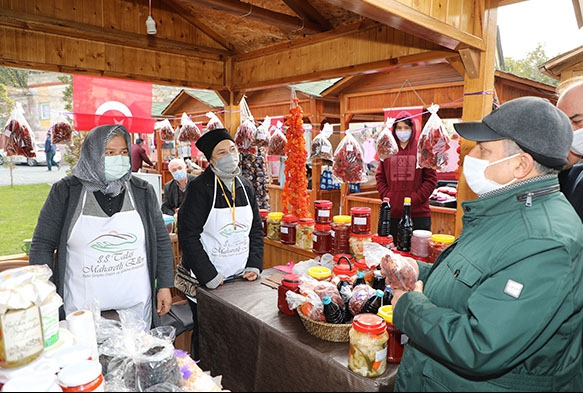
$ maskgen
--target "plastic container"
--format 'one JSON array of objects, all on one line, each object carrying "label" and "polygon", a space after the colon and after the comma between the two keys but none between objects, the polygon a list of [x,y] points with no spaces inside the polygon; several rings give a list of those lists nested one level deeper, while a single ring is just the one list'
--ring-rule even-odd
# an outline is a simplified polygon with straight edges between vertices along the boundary
[{"label": "plastic container", "polygon": [[356,278],[357,270],[354,264],[354,260],[350,254],[337,254],[332,258],[335,264],[332,268],[332,277],[341,276],[346,276],[350,278],[351,282]]},{"label": "plastic container", "polygon": [[428,255],[427,260],[432,263],[434,262],[444,249],[448,247],[449,245],[455,241],[455,237],[453,235],[441,234],[433,234],[429,240],[428,249]]},{"label": "plastic container", "polygon": [[298,224],[296,228],[296,245],[302,249],[311,251],[313,248],[313,242],[314,220],[311,218],[301,218],[298,220]]},{"label": "plastic container", "polygon": [[267,234],[267,217],[269,213],[269,210],[267,209],[259,209],[259,212],[261,217],[262,223],[262,227],[264,235],[265,237]]},{"label": "plastic container", "polygon": [[280,239],[281,243],[295,245],[296,243],[296,227],[298,223],[298,218],[294,215],[289,214],[283,216],[280,225]]},{"label": "plastic container", "polygon": [[375,234],[370,237],[372,241],[385,247],[388,249],[393,249],[394,247],[394,243],[393,236],[389,234],[388,236],[383,236],[376,234]]},{"label": "plastic container", "polygon": [[307,272],[308,276],[309,276],[319,281],[330,281],[331,277],[331,269],[328,268],[323,266],[314,266],[309,268]]},{"label": "plastic container", "polygon": [[100,362],[96,360],[83,360],[65,367],[58,373],[58,382],[64,392],[101,392],[105,391],[104,380],[102,373],[102,367]]},{"label": "plastic container", "polygon": [[385,372],[387,365],[387,346],[389,338],[385,320],[377,314],[367,313],[355,315],[349,333],[349,350],[348,365],[349,369],[356,373],[365,377],[376,377],[381,375]]},{"label": "plastic container", "polygon": [[333,217],[333,220],[331,225],[333,241],[333,254],[350,254],[350,244],[349,242],[351,230],[351,216],[347,215],[338,215]]},{"label": "plastic container", "polygon": [[315,224],[315,226],[312,238],[313,240],[313,252],[319,255],[332,252],[332,243],[331,226],[327,224]]},{"label": "plastic container", "polygon": [[405,345],[408,340],[407,336],[401,333],[399,329],[393,325],[393,310],[391,305],[384,305],[379,308],[378,313],[386,322],[386,327],[389,338],[387,348],[387,361],[390,363],[400,363],[404,350]]},{"label": "plastic container", "polygon": [[295,293],[299,293],[300,275],[296,274],[287,274],[281,278],[281,282],[278,288],[278,309],[282,312],[289,315],[297,315],[297,309],[290,309],[288,303],[286,299],[286,294],[290,291]]},{"label": "plastic container", "polygon": [[432,235],[431,231],[425,230],[415,230],[412,232],[411,245],[411,254],[417,257],[424,258],[428,257],[429,247],[429,242]]},{"label": "plastic container", "polygon": [[272,240],[280,241],[281,232],[280,229],[281,225],[281,221],[283,217],[283,212],[270,212],[267,217],[267,230],[266,237]]},{"label": "plastic container", "polygon": [[351,217],[351,231],[356,234],[371,234],[371,208],[367,207],[354,207],[350,209]]},{"label": "plastic container", "polygon": [[315,224],[331,224],[332,220],[332,211],[333,203],[328,200],[314,200],[315,214]]},{"label": "plastic container", "polygon": [[364,258],[364,244],[367,242],[372,242],[372,235],[369,233],[351,233],[349,240],[350,252],[357,260]]}]

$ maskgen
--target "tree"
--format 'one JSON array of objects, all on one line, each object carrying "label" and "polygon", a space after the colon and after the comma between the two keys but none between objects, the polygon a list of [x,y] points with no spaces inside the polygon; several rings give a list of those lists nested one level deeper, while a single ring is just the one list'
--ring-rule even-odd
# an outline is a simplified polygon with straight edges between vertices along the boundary
[{"label": "tree", "polygon": [[[66,173],[70,175],[71,170],[78,161],[80,154],[82,145],[86,134],[78,131],[73,131],[71,143],[67,144],[65,148],[64,160],[71,166]],[[72,75],[64,75],[58,77],[59,81],[69,84],[63,92],[62,100],[65,104],[64,108],[72,114],[73,102],[73,89],[72,82],[73,80]]]},{"label": "tree", "polygon": [[6,123],[13,109],[14,105],[14,101],[8,97],[6,86],[2,83],[0,83],[0,125],[3,127]]},{"label": "tree", "polygon": [[505,71],[519,76],[550,85],[555,86],[559,83],[559,81],[541,72],[538,67],[549,59],[544,50],[544,45],[539,43],[535,49],[527,54],[525,58],[516,60],[510,57],[504,57],[504,63]]},{"label": "tree", "polygon": [[28,88],[28,79],[29,71],[21,69],[5,67],[0,67],[0,83],[8,86],[20,88]]}]

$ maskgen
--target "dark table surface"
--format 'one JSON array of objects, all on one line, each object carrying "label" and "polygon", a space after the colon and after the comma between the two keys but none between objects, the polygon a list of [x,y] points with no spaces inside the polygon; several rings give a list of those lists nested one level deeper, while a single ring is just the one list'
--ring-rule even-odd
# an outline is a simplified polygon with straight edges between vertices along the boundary
[{"label": "dark table surface", "polygon": [[277,290],[274,282],[279,282],[282,273],[275,269],[267,269],[262,274],[261,279],[251,282],[244,280],[235,280],[213,290],[199,288],[197,293],[200,339],[201,367],[214,375],[222,375],[223,388],[235,391],[392,391],[398,364],[388,364],[386,372],[379,377],[369,378],[358,375],[348,368],[349,342],[339,343],[322,340],[307,332],[298,316],[290,316],[279,311],[277,307]]}]

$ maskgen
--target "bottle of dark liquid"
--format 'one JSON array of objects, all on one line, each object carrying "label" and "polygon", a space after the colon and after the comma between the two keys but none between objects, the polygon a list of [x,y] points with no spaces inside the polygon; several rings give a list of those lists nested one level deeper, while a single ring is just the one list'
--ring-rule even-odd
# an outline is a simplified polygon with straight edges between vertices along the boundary
[{"label": "bottle of dark liquid", "polygon": [[372,287],[375,289],[379,289],[382,291],[385,289],[386,283],[385,277],[382,274],[380,270],[374,270],[374,275]]},{"label": "bottle of dark liquid", "polygon": [[326,321],[326,322],[334,324],[340,324],[344,323],[344,316],[345,318],[344,310],[337,303],[333,302],[329,296],[325,296],[322,298],[323,306],[323,311]]},{"label": "bottle of dark liquid", "polygon": [[358,285],[363,284],[367,284],[365,280],[364,273],[365,272],[360,271],[358,272],[357,273],[357,277],[354,282],[353,287],[354,288]]},{"label": "bottle of dark liquid", "polygon": [[391,211],[390,198],[385,197],[381,203],[379,215],[377,232],[379,236],[388,236],[390,233],[390,221]]},{"label": "bottle of dark liquid", "polygon": [[391,301],[393,297],[393,295],[392,290],[390,285],[386,285],[383,296],[383,306],[390,305],[391,305]]},{"label": "bottle of dark liquid", "polygon": [[413,229],[413,223],[411,215],[411,197],[405,197],[404,200],[403,213],[398,225],[397,240],[397,250],[402,251],[407,251],[407,252],[411,250],[411,241]]},{"label": "bottle of dark liquid", "polygon": [[362,307],[360,313],[368,313],[377,314],[379,308],[381,307],[383,298],[383,294],[384,294],[382,290],[376,290],[375,295],[371,296],[369,299],[368,298]]}]

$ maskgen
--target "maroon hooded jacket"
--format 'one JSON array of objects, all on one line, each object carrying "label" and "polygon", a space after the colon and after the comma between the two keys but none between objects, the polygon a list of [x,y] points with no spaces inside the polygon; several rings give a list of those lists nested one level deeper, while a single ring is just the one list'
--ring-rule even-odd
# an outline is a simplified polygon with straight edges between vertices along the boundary
[{"label": "maroon hooded jacket", "polygon": [[380,162],[375,176],[376,180],[376,186],[381,198],[389,197],[391,206],[391,218],[400,218],[402,214],[404,197],[411,197],[411,214],[413,218],[424,217],[430,217],[429,198],[437,184],[437,174],[434,169],[426,168],[416,168],[417,160],[417,145],[420,132],[416,119],[412,118],[409,112],[404,111],[399,113],[396,119],[411,118],[412,122],[412,135],[406,147],[402,149],[395,132],[397,120],[391,130],[399,147],[396,154]]}]

